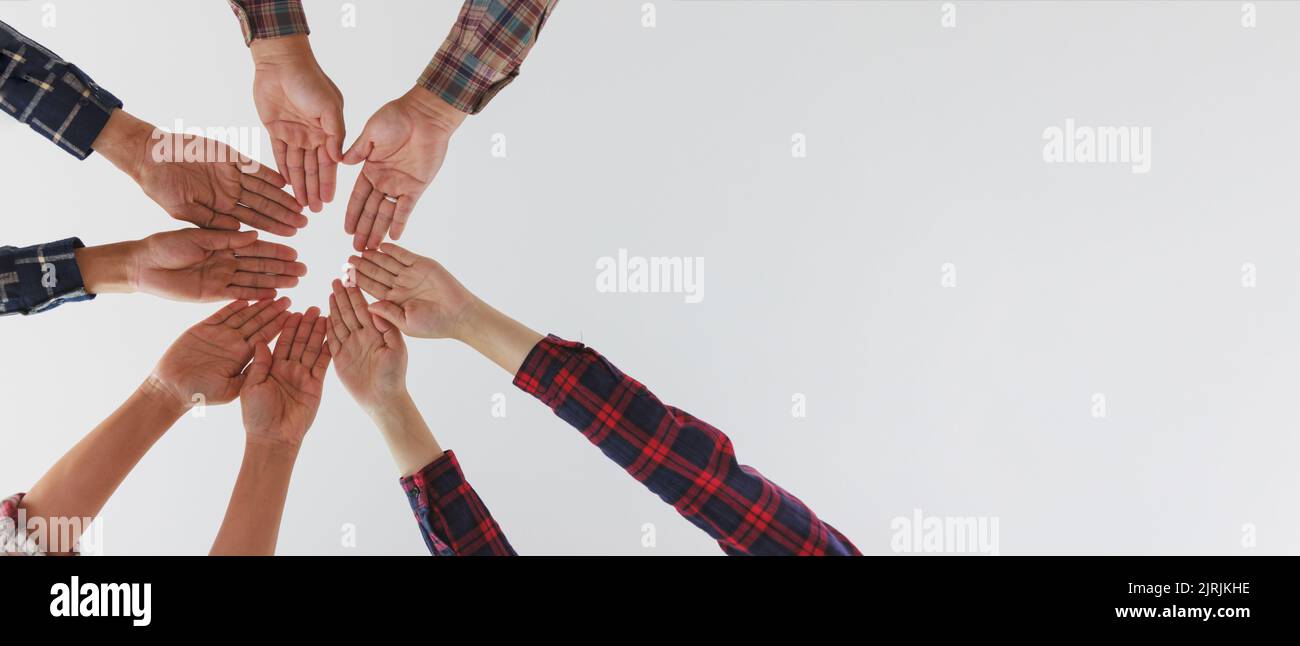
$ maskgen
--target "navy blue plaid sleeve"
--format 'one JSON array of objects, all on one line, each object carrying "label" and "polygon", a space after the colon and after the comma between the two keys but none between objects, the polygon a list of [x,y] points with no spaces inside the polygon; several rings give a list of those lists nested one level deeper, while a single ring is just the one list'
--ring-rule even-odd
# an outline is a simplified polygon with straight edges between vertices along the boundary
[{"label": "navy blue plaid sleeve", "polygon": [[106,124],[113,110],[122,107],[122,102],[98,85],[84,72],[0,21],[0,108],[79,159],[86,159],[93,151],[91,146]]},{"label": "navy blue plaid sleeve", "polygon": [[78,238],[70,238],[46,244],[21,248],[9,246],[0,246],[0,315],[19,314],[33,314],[51,309],[65,302],[93,299],[94,295],[86,292],[74,251],[84,246]]},{"label": "navy blue plaid sleeve", "polygon": [[427,547],[434,556],[512,556],[516,553],[505,537],[501,529],[473,488],[468,484],[453,452],[447,450],[443,455],[412,475],[401,478],[401,484],[419,524]]},{"label": "navy blue plaid sleeve", "polygon": [[593,349],[551,335],[536,344],[515,376],[514,385],[539,399],[638,481],[715,540],[728,555],[861,555],[843,534],[819,518],[806,504],[750,467],[738,464],[730,439],[719,430],[677,408],[665,405],[640,383],[620,371]]}]

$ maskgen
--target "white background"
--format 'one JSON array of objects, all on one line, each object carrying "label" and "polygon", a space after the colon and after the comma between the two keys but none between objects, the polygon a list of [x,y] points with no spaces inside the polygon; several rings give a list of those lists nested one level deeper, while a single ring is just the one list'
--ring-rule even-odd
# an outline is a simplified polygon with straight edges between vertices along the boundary
[{"label": "white background", "polygon": [[[1242,553],[1242,525],[1258,527],[1258,552],[1295,553],[1300,542],[1295,469],[1300,312],[1295,141],[1300,140],[1300,5],[1261,1],[1257,29],[1240,26],[1241,2],[959,2],[957,28],[940,28],[940,2],[657,2],[657,28],[641,27],[641,1],[563,0],[517,80],[456,134],[447,163],[417,209],[402,244],[441,261],[482,297],[535,328],[586,341],[662,397],[727,431],[742,459],[797,495],[869,553],[890,553],[890,519],[913,514],[998,517],[1002,553]],[[512,388],[507,374],[453,342],[411,341],[410,387],[441,443],[452,450],[517,549],[524,554],[715,554],[718,548],[541,405]],[[24,491],[79,438],[121,402],[182,330],[221,306],[112,295],[37,316],[0,319],[0,492]],[[42,2],[0,2],[0,18],[86,70],[137,115],[159,125],[256,126],[250,60],[233,14],[222,1],[56,1],[56,27],[42,27]],[[298,461],[280,535],[280,554],[426,554],[380,435],[330,374],[323,406]],[[104,510],[107,554],[205,554],[216,533],[239,465],[243,436],[237,403],[182,419],[138,466]],[[4,244],[27,245],[74,235],[93,245],[180,227],[101,157],[79,162],[10,119],[0,120]],[[340,1],[306,1],[316,56],[346,96],[349,143],[373,111],[411,86],[451,25],[460,2],[358,1],[356,29],[341,27]],[[1041,132],[1069,117],[1084,125],[1139,125],[1153,128],[1153,170],[1136,176],[1126,166],[1045,164]],[[596,260],[622,248],[634,255],[704,256],[706,299],[595,292]],[[356,168],[341,171],[338,199],[292,240],[311,272],[290,294],[297,309],[326,304],[327,285],[351,250],[341,222]],[[808,158],[791,158],[791,134],[806,134]],[[791,417],[791,394],[807,394],[808,417]],[[1244,262],[1257,264],[1258,288],[1240,286]],[[492,133],[507,135],[507,158],[490,156]],[[508,418],[489,415],[495,392],[506,393]],[[943,263],[957,266],[957,287],[939,286]],[[1106,394],[1107,418],[1091,417],[1093,393]],[[656,525],[656,547],[642,547],[642,524]],[[356,548],[341,544],[344,524],[356,525]]]}]

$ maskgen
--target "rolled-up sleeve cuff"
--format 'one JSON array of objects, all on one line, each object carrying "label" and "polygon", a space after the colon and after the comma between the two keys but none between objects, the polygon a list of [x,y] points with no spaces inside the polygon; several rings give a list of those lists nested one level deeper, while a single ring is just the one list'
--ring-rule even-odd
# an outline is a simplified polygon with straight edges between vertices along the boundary
[{"label": "rolled-up sleeve cuff", "polygon": [[24,248],[0,247],[0,315],[17,314],[33,314],[46,311],[67,302],[93,299],[94,295],[86,292],[81,272],[76,260],[75,250],[85,246],[77,237]]},{"label": "rolled-up sleeve cuff", "polygon": [[310,32],[305,13],[300,0],[230,0],[229,3],[240,23],[246,45],[251,45],[253,40],[282,37],[301,34],[307,36]]},{"label": "rolled-up sleeve cuff", "polygon": [[76,66],[62,60],[32,42],[15,38],[12,46],[14,51],[0,48],[0,108],[79,159],[85,159],[93,152],[92,145],[107,123],[112,112],[124,105],[116,96],[96,84],[90,76]]},{"label": "rolled-up sleeve cuff", "polygon": [[523,362],[513,381],[514,385],[523,391],[535,397],[549,407],[553,408],[564,398],[563,382],[574,374],[578,366],[598,356],[582,343],[565,340],[557,336],[550,334],[535,345]]}]

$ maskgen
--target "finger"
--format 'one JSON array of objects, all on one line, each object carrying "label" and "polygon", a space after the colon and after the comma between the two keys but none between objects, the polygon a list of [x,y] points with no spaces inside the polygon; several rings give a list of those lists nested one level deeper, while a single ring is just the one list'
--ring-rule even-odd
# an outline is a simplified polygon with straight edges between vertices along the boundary
[{"label": "finger", "polygon": [[385,320],[400,329],[405,331],[406,319],[404,309],[390,301],[384,300],[380,300],[370,304],[370,309],[371,313]]},{"label": "finger", "polygon": [[[287,153],[288,147],[286,141],[279,139],[272,139],[274,157],[276,161],[277,168],[282,180],[284,176],[288,174],[287,157]],[[283,182],[278,186],[283,187]]]},{"label": "finger", "polygon": [[240,226],[239,221],[230,215],[217,213],[207,206],[195,203],[191,203],[182,207],[172,214],[174,218],[191,223],[203,228],[223,230],[238,230]]},{"label": "finger", "polygon": [[416,263],[422,257],[396,244],[390,243],[385,243],[380,245],[379,250],[384,253],[387,254],[408,267]]},{"label": "finger", "polygon": [[329,348],[327,347],[322,349],[311,372],[314,379],[323,380],[329,365],[332,354]]},{"label": "finger", "polygon": [[294,236],[299,229],[274,219],[245,206],[235,205],[232,215],[240,221],[252,227],[280,236]]},{"label": "finger", "polygon": [[[387,267],[392,266],[402,267],[396,261],[372,250],[366,250],[361,257],[355,256],[349,257],[348,263],[357,269],[359,273],[392,288],[396,283],[396,272],[392,271]],[[375,260],[371,260],[372,256]]]},{"label": "finger", "polygon": [[364,327],[359,320],[351,299],[342,285],[336,278],[332,284],[334,298],[337,305],[343,321],[350,331],[359,331]]},{"label": "finger", "polygon": [[[245,175],[252,176],[277,188],[283,188],[286,184],[285,178],[278,172],[262,164],[254,162],[250,159],[250,164],[240,164],[241,172]],[[244,170],[249,168],[253,169],[252,172],[244,172]]]},{"label": "finger", "polygon": [[312,212],[320,212],[322,206],[320,192],[319,162],[318,151],[315,147],[304,151],[304,167],[308,204]]},{"label": "finger", "polygon": [[296,338],[303,316],[301,313],[292,313],[286,321],[278,339],[277,339],[274,351],[274,356],[277,361],[285,361],[289,359],[291,349]]},{"label": "finger", "polygon": [[373,190],[373,186],[365,176],[364,169],[362,173],[358,175],[353,191],[350,196],[345,215],[345,233],[350,235],[354,233],[365,204],[370,194]]},{"label": "finger", "polygon": [[356,251],[364,250],[372,228],[379,208],[379,202],[383,201],[383,192],[376,189],[371,192],[366,201],[356,228],[353,244]]},{"label": "finger", "polygon": [[242,271],[236,271],[231,280],[230,284],[235,286],[259,288],[288,288],[297,286],[299,278],[295,276],[262,274]]},{"label": "finger", "polygon": [[288,357],[291,362],[302,362],[303,356],[308,344],[308,340],[316,323],[319,318],[320,310],[313,306],[305,312],[296,332]]},{"label": "finger", "polygon": [[337,175],[338,161],[330,157],[329,144],[318,148],[318,163],[320,175],[320,194],[322,202],[330,202],[334,201],[337,184]]},{"label": "finger", "polygon": [[394,326],[385,319],[372,312],[370,314],[372,323],[375,327],[382,335],[391,330],[395,329]]},{"label": "finger", "polygon": [[295,248],[282,244],[264,241],[259,241],[238,250],[236,254],[237,258],[267,258],[293,262],[299,257]]},{"label": "finger", "polygon": [[245,373],[244,386],[261,384],[268,378],[272,362],[272,357],[270,351],[264,343],[258,343],[254,349],[253,360],[246,369]]},{"label": "finger", "polygon": [[363,292],[368,293],[377,298],[386,298],[390,290],[390,288],[367,277],[359,274],[356,278],[356,284]]},{"label": "finger", "polygon": [[398,349],[403,347],[403,341],[402,332],[396,326],[379,316],[373,314],[372,318],[376,321],[382,321],[384,327],[381,331],[385,345],[390,348]]},{"label": "finger", "polygon": [[203,323],[211,325],[221,324],[237,312],[246,308],[248,305],[244,300],[236,300],[226,305],[206,319],[204,319]]},{"label": "finger", "polygon": [[282,297],[270,302],[270,305],[264,308],[239,326],[238,330],[245,339],[249,339],[275,320],[281,312],[286,311],[290,304],[290,300],[286,297]]},{"label": "finger", "polygon": [[400,238],[418,199],[419,195],[402,195],[399,200],[394,211],[393,220],[389,234],[391,239],[396,240]]},{"label": "finger", "polygon": [[[325,348],[325,340],[328,321],[327,317],[317,316],[312,325],[309,337],[306,343],[301,359],[301,363],[306,366],[313,366],[321,353]],[[320,314],[318,308],[316,313]]]},{"label": "finger", "polygon": [[301,277],[306,275],[307,269],[305,264],[298,262],[288,262],[271,258],[250,257],[238,256],[236,260],[236,268],[238,272],[243,272],[259,274],[266,274]]},{"label": "finger", "polygon": [[273,305],[275,301],[267,300],[255,302],[245,308],[241,308],[223,321],[224,324],[237,329],[267,308]]},{"label": "finger", "polygon": [[233,298],[251,300],[273,299],[278,293],[275,289],[265,288],[257,288],[232,285],[227,285],[222,293],[228,298]]},{"label": "finger", "polygon": [[300,228],[307,226],[308,220],[297,208],[285,207],[282,201],[291,197],[277,189],[271,188],[269,184],[258,182],[250,182],[248,187],[240,191],[239,202],[263,215],[293,227]]},{"label": "finger", "polygon": [[352,306],[353,311],[361,327],[369,327],[373,325],[369,313],[367,302],[361,291],[355,287],[346,287],[345,292]]},{"label": "finger", "polygon": [[257,240],[257,231],[242,231],[236,232],[202,229],[198,230],[191,230],[191,235],[200,248],[211,251],[241,248],[249,245]]},{"label": "finger", "polygon": [[376,220],[366,244],[366,249],[377,249],[387,233],[390,225],[393,219],[393,215],[396,204],[385,197],[379,204]]},{"label": "finger", "polygon": [[328,350],[333,354],[337,355],[341,347],[341,344],[335,332],[335,326],[333,313],[331,316],[327,318],[328,323],[327,325],[328,333],[326,338]]},{"label": "finger", "polygon": [[286,311],[282,311],[268,324],[262,328],[249,339],[249,341],[260,343],[270,343],[281,331],[290,316],[290,312]]},{"label": "finger", "polygon": [[287,152],[287,158],[289,170],[289,179],[292,186],[294,195],[300,206],[307,206],[306,182],[304,160],[304,149],[292,145]]},{"label": "finger", "polygon": [[[256,204],[246,204],[260,211],[274,216],[278,219],[291,219],[291,215],[286,214],[298,215],[305,219],[301,212],[303,207],[299,205],[294,197],[281,188],[250,175],[241,175],[240,184],[242,189],[262,197],[271,202],[283,207],[283,211],[276,210],[272,212],[273,206],[269,204],[264,204],[260,202]],[[245,196],[241,195],[241,203]]]},{"label": "finger", "polygon": [[[404,265],[388,253],[375,250],[366,250],[361,253],[361,259],[378,266],[384,272],[393,276],[393,281],[389,281],[389,285],[396,285],[396,279],[403,269],[407,269],[407,265]],[[382,278],[373,275],[372,278],[382,281]]]},{"label": "finger", "polygon": [[350,331],[342,318],[341,309],[334,294],[330,294],[329,299],[329,307],[330,311],[329,316],[331,337],[340,343],[350,336]]}]

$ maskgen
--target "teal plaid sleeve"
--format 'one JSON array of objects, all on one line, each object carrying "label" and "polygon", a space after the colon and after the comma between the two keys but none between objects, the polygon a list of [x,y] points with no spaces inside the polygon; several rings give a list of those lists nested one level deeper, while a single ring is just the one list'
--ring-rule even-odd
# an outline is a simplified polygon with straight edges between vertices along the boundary
[{"label": "teal plaid sleeve", "polygon": [[95,295],[87,293],[74,251],[84,246],[78,238],[69,238],[59,241],[22,248],[0,245],[0,315],[17,314],[33,314],[45,311],[67,302],[93,299]]},{"label": "teal plaid sleeve", "polygon": [[246,44],[251,44],[253,40],[310,33],[305,14],[300,0],[227,0],[239,20]]},{"label": "teal plaid sleeve", "polygon": [[520,67],[537,40],[543,25],[559,0],[466,0],[451,31],[419,79],[419,85],[429,90],[460,111],[472,114],[479,113],[496,94],[518,76]]}]

